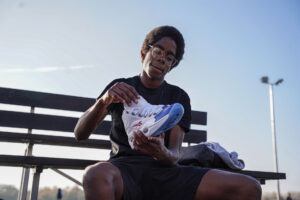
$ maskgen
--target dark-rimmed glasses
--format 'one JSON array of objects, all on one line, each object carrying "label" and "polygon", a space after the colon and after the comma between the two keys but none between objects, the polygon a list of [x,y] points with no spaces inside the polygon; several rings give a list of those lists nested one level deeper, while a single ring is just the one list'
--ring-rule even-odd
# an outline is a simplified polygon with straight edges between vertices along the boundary
[{"label": "dark-rimmed glasses", "polygon": [[166,63],[169,67],[173,67],[175,64],[176,66],[177,60],[174,55],[169,53],[165,53],[162,49],[156,46],[149,45],[150,49],[151,47],[150,53],[151,51],[151,55],[154,59],[158,59],[162,57],[163,56],[165,56],[165,59]]}]

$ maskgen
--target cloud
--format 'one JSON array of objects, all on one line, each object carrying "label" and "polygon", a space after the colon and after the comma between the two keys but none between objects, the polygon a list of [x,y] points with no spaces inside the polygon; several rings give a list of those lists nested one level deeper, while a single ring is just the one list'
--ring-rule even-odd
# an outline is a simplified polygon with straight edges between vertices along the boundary
[{"label": "cloud", "polygon": [[46,73],[51,72],[62,71],[77,70],[89,68],[94,68],[94,66],[90,65],[78,65],[74,66],[68,66],[60,67],[56,66],[50,67],[46,67],[28,68],[16,68],[18,67],[12,68],[0,69],[0,73],[20,73],[37,72]]}]

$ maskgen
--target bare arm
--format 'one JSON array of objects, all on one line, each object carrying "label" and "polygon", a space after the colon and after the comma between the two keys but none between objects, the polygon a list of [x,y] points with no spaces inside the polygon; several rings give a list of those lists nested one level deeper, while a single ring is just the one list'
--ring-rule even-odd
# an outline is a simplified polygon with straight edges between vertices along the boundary
[{"label": "bare arm", "polygon": [[108,113],[107,108],[111,103],[116,103],[125,102],[129,104],[133,101],[137,103],[137,99],[139,98],[138,94],[135,89],[131,86],[125,83],[121,82],[117,82],[110,88],[107,91],[101,98],[96,101],[94,105],[89,108],[80,118],[77,123],[75,127],[74,132],[76,140],[80,140],[87,139],[90,135],[97,127],[103,120]]},{"label": "bare arm", "polygon": [[101,98],[97,100],[95,104],[88,109],[80,118],[78,121],[74,130],[74,132],[76,140],[82,140],[87,139],[90,135],[102,121],[108,113],[107,109],[106,109],[108,105],[105,102],[102,97]]}]

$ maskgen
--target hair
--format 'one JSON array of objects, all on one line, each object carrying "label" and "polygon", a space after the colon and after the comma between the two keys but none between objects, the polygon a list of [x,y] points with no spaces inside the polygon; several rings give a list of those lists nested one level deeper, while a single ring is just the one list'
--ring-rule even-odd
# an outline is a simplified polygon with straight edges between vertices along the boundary
[{"label": "hair", "polygon": [[[156,28],[155,28],[147,34],[142,46],[141,51],[144,55],[148,52],[150,48],[149,45],[152,45],[164,37],[170,37],[176,44],[176,54],[175,56],[178,61],[172,68],[176,67],[182,59],[183,57],[185,44],[184,39],[182,35],[175,27],[169,26],[161,26]],[[142,60],[144,59],[142,56]]]}]

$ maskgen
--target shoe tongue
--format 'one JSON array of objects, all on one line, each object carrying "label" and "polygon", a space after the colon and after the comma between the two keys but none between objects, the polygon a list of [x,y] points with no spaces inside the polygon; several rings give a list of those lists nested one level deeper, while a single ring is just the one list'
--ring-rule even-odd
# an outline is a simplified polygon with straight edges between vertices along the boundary
[{"label": "shoe tongue", "polygon": [[149,105],[149,104],[141,95],[139,99],[138,98],[138,102],[137,104],[133,102],[130,103],[132,103],[131,106],[128,106],[125,102],[124,104],[124,108],[127,109],[140,107],[139,108],[147,107],[145,106]]},{"label": "shoe tongue", "polygon": [[139,107],[144,107],[150,104],[148,103],[141,95],[139,100],[138,98],[138,103],[136,104],[135,105]]}]

